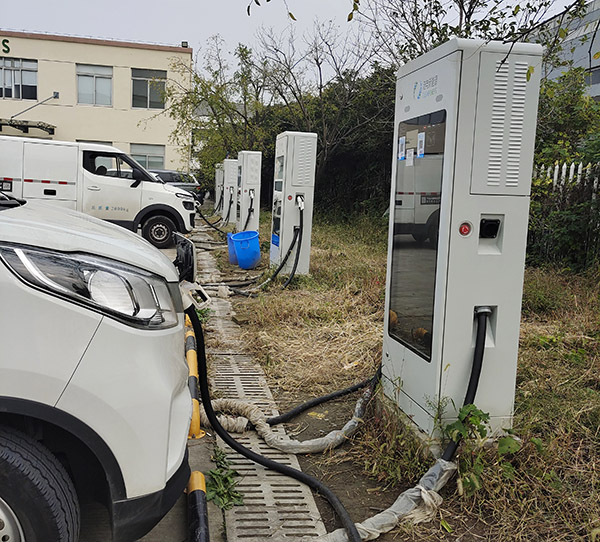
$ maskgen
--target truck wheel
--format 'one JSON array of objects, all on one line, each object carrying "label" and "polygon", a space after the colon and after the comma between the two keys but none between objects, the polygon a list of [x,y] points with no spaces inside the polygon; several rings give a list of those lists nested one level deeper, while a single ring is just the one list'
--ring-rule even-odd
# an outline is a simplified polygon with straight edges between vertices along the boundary
[{"label": "truck wheel", "polygon": [[428,229],[428,237],[430,242],[434,248],[437,248],[438,242],[438,224],[436,223],[437,224],[432,224]]},{"label": "truck wheel", "polygon": [[45,447],[22,432],[6,426],[0,426],[0,540],[14,542],[77,542],[79,535],[79,504],[73,484],[64,468],[53,454]]},{"label": "truck wheel", "polygon": [[167,248],[173,245],[173,234],[176,229],[172,220],[168,217],[159,215],[149,218],[144,224],[142,228],[142,236],[157,248]]}]

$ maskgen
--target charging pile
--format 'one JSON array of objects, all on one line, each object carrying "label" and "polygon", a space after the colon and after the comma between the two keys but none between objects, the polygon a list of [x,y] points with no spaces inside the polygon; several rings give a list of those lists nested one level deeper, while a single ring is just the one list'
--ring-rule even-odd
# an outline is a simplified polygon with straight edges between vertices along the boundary
[{"label": "charging pile", "polygon": [[[245,291],[235,285],[224,283],[219,285],[227,286],[232,293],[249,296],[253,296],[281,273],[289,275],[282,288],[290,284],[295,275],[305,275],[309,273],[316,161],[317,133],[285,132],[278,135],[276,140],[271,233],[269,255],[270,264],[275,268],[272,274],[264,281]],[[244,269],[252,269],[259,263],[258,240],[242,234],[258,231],[259,216],[261,152],[241,151],[238,156],[237,167],[237,186],[236,223],[239,234],[232,235],[215,227],[221,220],[210,222],[199,211],[200,215],[207,224],[227,237],[230,264],[238,264]],[[227,225],[229,213],[224,210],[234,204],[228,194],[228,179],[231,175],[234,161],[225,160],[222,167],[224,181],[223,200],[225,204],[222,213],[225,217],[223,225]],[[235,242],[243,240],[248,244],[255,241],[254,252],[250,255],[243,252],[244,262],[238,261],[238,246]],[[221,167],[217,167],[215,195],[220,194]],[[259,281],[254,278],[249,284]]]},{"label": "charging pile", "polygon": [[441,423],[455,420],[469,376],[477,328],[475,313],[489,306],[489,322],[481,382],[473,403],[490,414],[492,431],[498,432],[512,424],[528,214],[542,49],[538,45],[487,43],[454,39],[401,68],[397,87],[389,233],[383,366],[383,386],[386,394],[426,432],[432,433],[439,405],[447,405]]},{"label": "charging pile", "polygon": [[[383,351],[381,378],[384,392],[427,434],[435,433],[434,419],[440,407],[447,405],[441,423],[454,419],[459,405],[475,403],[489,414],[495,435],[510,427],[512,422],[530,187],[542,48],[537,45],[454,39],[401,68],[397,84],[393,166],[392,175]],[[316,145],[316,135],[287,132],[277,137],[270,260],[278,272],[294,273],[308,273]],[[336,531],[325,538],[330,541],[372,539],[394,527],[400,519],[422,520],[434,513],[440,499],[437,493],[457,467],[451,462],[460,443],[450,441],[443,454],[416,487],[403,493],[389,510],[354,526],[336,498],[329,499],[344,523],[345,531]],[[272,447],[284,448],[269,430],[270,422],[255,407],[220,402],[220,408],[246,417]],[[211,408],[204,372],[202,398],[209,423],[219,432],[224,430]],[[293,453],[315,452],[314,443],[290,443]],[[239,452],[274,469],[253,453]],[[198,320],[191,317],[197,336],[202,333]],[[358,404],[351,426],[359,422],[360,412]],[[332,447],[333,437],[325,445]]]}]

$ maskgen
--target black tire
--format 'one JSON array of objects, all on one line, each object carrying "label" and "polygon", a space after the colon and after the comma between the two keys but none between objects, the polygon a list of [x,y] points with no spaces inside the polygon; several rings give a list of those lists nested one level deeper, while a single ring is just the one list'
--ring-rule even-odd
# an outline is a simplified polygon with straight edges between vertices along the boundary
[{"label": "black tire", "polygon": [[173,245],[173,234],[176,230],[174,222],[166,216],[158,215],[150,218],[143,224],[142,231],[142,236],[157,248],[167,248]]},{"label": "black tire", "polygon": [[437,248],[438,242],[438,223],[430,225],[430,226],[428,230],[428,236],[429,240],[433,247]]},{"label": "black tire", "polygon": [[80,511],[77,496],[72,482],[64,468],[54,455],[45,447],[22,432],[6,426],[0,426],[0,540],[14,542],[76,542],[79,538]]}]

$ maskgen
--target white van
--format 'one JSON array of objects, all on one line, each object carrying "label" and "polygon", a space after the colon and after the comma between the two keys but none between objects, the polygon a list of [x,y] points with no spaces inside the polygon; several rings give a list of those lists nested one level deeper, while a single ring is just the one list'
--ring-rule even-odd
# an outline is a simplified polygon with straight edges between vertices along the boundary
[{"label": "white van", "polygon": [[114,147],[95,144],[0,136],[0,190],[17,198],[47,201],[65,208],[77,210],[137,232],[140,227],[142,235],[156,247],[163,248],[171,246],[174,231],[186,233],[194,228],[195,204],[193,197],[186,191],[169,187],[147,171],[131,157]]},{"label": "white van", "polygon": [[174,504],[189,480],[187,438],[192,409],[184,347],[184,294],[180,293],[179,278],[188,273],[177,269],[162,253],[131,232],[86,215],[40,202],[11,199],[0,193],[0,539],[12,542],[75,542],[79,539],[79,503],[92,499],[102,501],[108,510],[115,542],[135,541],[149,531]]}]

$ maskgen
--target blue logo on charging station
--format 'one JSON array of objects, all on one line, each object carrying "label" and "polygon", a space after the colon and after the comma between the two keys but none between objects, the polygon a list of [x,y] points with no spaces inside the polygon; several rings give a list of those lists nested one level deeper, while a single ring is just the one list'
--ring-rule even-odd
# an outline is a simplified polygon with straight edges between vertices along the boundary
[{"label": "blue logo on charging station", "polygon": [[436,75],[422,81],[418,81],[414,83],[413,92],[413,99],[418,100],[428,98],[428,97],[437,95],[438,76]]},{"label": "blue logo on charging station", "polygon": [[[413,89],[413,98],[417,100],[421,99],[422,91],[422,82],[415,82]],[[417,91],[418,88],[418,93]]]}]

